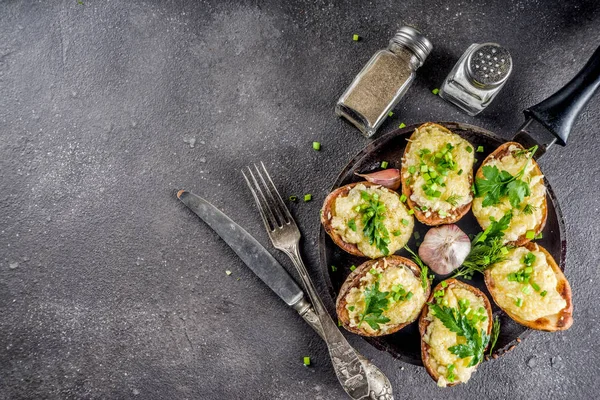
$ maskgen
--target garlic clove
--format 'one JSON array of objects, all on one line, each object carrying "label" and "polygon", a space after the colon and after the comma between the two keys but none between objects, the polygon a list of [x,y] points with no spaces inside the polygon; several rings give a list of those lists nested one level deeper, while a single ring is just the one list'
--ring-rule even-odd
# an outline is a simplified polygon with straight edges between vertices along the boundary
[{"label": "garlic clove", "polygon": [[470,252],[471,248],[471,243],[469,238],[456,224],[450,224],[432,228],[426,233],[421,245],[418,250],[419,256],[436,274],[445,275],[449,274],[456,269],[460,267]]},{"label": "garlic clove", "polygon": [[355,173],[356,175],[364,178],[369,182],[383,186],[390,189],[394,190],[398,189],[401,183],[400,170],[398,169],[391,168],[367,174],[363,174]]}]

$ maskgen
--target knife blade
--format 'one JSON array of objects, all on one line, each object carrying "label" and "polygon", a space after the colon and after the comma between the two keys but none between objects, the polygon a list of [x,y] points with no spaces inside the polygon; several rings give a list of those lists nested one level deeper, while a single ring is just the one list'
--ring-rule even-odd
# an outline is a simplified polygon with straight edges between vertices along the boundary
[{"label": "knife blade", "polygon": [[206,200],[188,191],[182,190],[177,193],[177,197],[192,211],[211,227],[232,249],[255,274],[288,305],[294,307],[303,299],[303,292],[289,274],[258,241],[245,230]]}]

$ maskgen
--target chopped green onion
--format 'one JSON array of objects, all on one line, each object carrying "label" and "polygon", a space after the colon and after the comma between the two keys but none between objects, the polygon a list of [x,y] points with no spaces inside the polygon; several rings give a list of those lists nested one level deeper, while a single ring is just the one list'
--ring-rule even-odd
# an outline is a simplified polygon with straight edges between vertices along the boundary
[{"label": "chopped green onion", "polygon": [[378,271],[374,268],[372,268],[369,272],[373,275],[377,275],[378,273]]},{"label": "chopped green onion", "polygon": [[441,210],[438,212],[439,216],[443,218],[447,216],[447,213],[445,211]]},{"label": "chopped green onion", "polygon": [[536,292],[539,292],[541,288],[540,287],[538,284],[532,281],[530,281],[530,284]]},{"label": "chopped green onion", "polygon": [[348,309],[350,311],[354,311],[355,307],[356,306],[349,306]]},{"label": "chopped green onion", "polygon": [[541,232],[535,236],[535,239],[542,239],[543,237],[543,233]]},{"label": "chopped green onion", "polygon": [[381,167],[382,169],[386,169],[388,166],[388,162],[386,161],[382,161],[381,163]]},{"label": "chopped green onion", "polygon": [[517,307],[521,307],[523,303],[523,299],[521,298],[517,298],[515,302],[515,304]]},{"label": "chopped green onion", "polygon": [[457,172],[457,175],[460,175],[458,176],[462,175],[463,171],[463,169],[461,169]]},{"label": "chopped green onion", "polygon": [[340,320],[338,318],[338,326],[342,326],[342,324]]},{"label": "chopped green onion", "polygon": [[434,95],[438,95],[439,91],[439,90],[440,89],[436,88],[432,90],[432,92]]},{"label": "chopped green onion", "polygon": [[353,271],[357,268],[356,267],[355,265],[351,265],[350,270]]},{"label": "chopped green onion", "polygon": [[413,174],[417,171],[416,170],[415,166],[411,166],[408,168],[408,172],[411,174]]},{"label": "chopped green onion", "polygon": [[448,286],[447,281],[442,281],[441,284],[442,287],[445,288]]},{"label": "chopped green onion", "polygon": [[525,285],[527,286],[522,287],[521,291],[525,294],[530,294],[531,292],[531,287],[529,285]]},{"label": "chopped green onion", "polygon": [[424,173],[428,172],[428,169],[427,165],[421,165],[421,169],[420,167],[421,172],[425,172]]},{"label": "chopped green onion", "polygon": [[467,152],[471,153],[473,150],[471,146],[467,146],[466,149]]},{"label": "chopped green onion", "polygon": [[388,117],[392,117],[394,113],[391,111],[388,113]]},{"label": "chopped green onion", "polygon": [[289,197],[289,200],[293,202],[296,202],[298,199],[298,197],[294,195],[293,195]]},{"label": "chopped green onion", "polygon": [[547,295],[547,291],[545,290],[543,291],[539,294],[543,297],[545,297]]},{"label": "chopped green onion", "polygon": [[417,241],[420,237],[420,236],[419,232],[415,231],[413,237],[414,235],[414,237]]},{"label": "chopped green onion", "polygon": [[406,195],[402,194],[400,197],[400,201],[403,202],[405,202],[407,199]]},{"label": "chopped green onion", "polygon": [[401,221],[403,225],[407,226],[409,225],[409,221],[405,219],[402,219]]},{"label": "chopped green onion", "polygon": [[305,366],[309,366],[311,362],[310,357],[306,356],[303,358],[303,362]]},{"label": "chopped green onion", "polygon": [[408,214],[411,215],[415,214],[414,213],[414,211],[415,210],[412,209],[408,210]]},{"label": "chopped green onion", "polygon": [[399,230],[397,230],[393,232],[393,235],[396,236],[400,236],[402,232]]},{"label": "chopped green onion", "polygon": [[228,276],[232,274],[233,273],[229,270],[226,270],[225,272],[227,276],[228,274]]},{"label": "chopped green onion", "polygon": [[400,129],[405,128],[406,127],[405,123],[400,123],[399,128]]},{"label": "chopped green onion", "polygon": [[317,151],[319,151],[321,149],[321,145],[320,142],[313,142],[312,145],[313,149]]},{"label": "chopped green onion", "polygon": [[335,265],[331,265],[331,268],[332,272],[336,272],[337,271],[337,267]]},{"label": "chopped green onion", "polygon": [[305,194],[304,197],[304,202],[307,202],[312,200],[312,195],[310,194]]},{"label": "chopped green onion", "polygon": [[353,41],[359,41],[360,37],[358,34],[354,34],[353,37]]},{"label": "chopped green onion", "polygon": [[482,146],[478,146],[476,150],[476,152],[482,153],[483,151],[484,153],[484,147]]},{"label": "chopped green onion", "polygon": [[535,238],[535,232],[531,230],[526,232],[526,238],[531,240]]}]

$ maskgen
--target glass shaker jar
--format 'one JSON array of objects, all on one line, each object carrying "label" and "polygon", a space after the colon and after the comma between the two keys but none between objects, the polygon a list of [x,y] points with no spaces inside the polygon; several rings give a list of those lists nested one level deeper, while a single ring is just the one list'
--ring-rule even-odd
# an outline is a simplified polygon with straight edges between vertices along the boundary
[{"label": "glass shaker jar", "polygon": [[347,119],[353,124],[367,137],[372,136],[384,121],[388,114],[400,100],[413,82],[418,68],[422,65],[432,49],[432,45],[430,41],[414,28],[406,26],[401,28],[390,41],[388,48],[376,52],[355,78],[351,84],[337,102],[335,110],[336,114]]},{"label": "glass shaker jar", "polygon": [[475,43],[470,46],[461,57],[447,77],[440,88],[439,96],[458,107],[471,116],[477,115],[491,103],[506,82],[512,70],[512,59],[509,52],[503,47],[495,43],[487,43],[479,44]]}]

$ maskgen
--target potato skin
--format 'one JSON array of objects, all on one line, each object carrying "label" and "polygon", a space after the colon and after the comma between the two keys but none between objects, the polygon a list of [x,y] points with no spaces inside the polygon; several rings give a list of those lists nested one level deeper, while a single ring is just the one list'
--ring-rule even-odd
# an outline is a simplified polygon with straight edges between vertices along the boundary
[{"label": "potato skin", "polygon": [[[520,150],[525,148],[519,143],[515,142],[506,142],[500,146],[493,152],[486,157],[478,170],[476,174],[476,178],[483,178],[483,167],[493,158],[499,159],[511,153],[509,149],[511,145],[517,146]],[[541,208],[543,216],[541,221],[534,229],[536,235],[542,231],[545,225],[547,218],[547,199],[545,196]],[[523,235],[519,236],[517,240],[507,243],[508,245],[521,246],[531,241],[533,239],[528,239],[524,233]],[[542,175],[542,173],[536,161],[532,158],[535,173]],[[482,225],[479,216],[473,213],[481,227]]]},{"label": "potato skin", "polygon": [[[352,288],[360,286],[360,279],[368,273],[371,269],[379,264],[380,267],[385,268],[383,260],[385,259],[387,263],[387,268],[399,266],[407,266],[415,276],[420,279],[421,273],[421,269],[412,261],[407,258],[400,256],[393,255],[386,257],[367,261],[359,266],[349,274],[341,288],[336,301],[336,311],[339,320],[345,329],[353,333],[363,336],[382,336],[382,332],[371,332],[355,327],[351,327],[347,307],[346,296]],[[385,335],[394,333],[416,320],[416,316],[415,319],[399,324],[386,332]],[[425,295],[426,299],[429,295],[431,290],[430,284],[428,284]]]},{"label": "potato skin", "polygon": [[382,186],[366,181],[361,181],[342,186],[336,189],[327,196],[322,207],[320,219],[324,229],[338,247],[350,254],[361,257],[368,257],[359,250],[356,244],[345,242],[341,236],[336,232],[331,223],[332,219],[335,215],[334,210],[334,203],[337,198],[347,196],[351,189],[357,185],[362,184],[367,187],[376,187],[381,190],[387,191],[391,193],[397,194],[396,192]]},{"label": "potato skin", "polygon": [[[437,212],[431,212],[428,218],[422,210],[421,212],[419,205],[410,199],[413,192],[411,185],[406,184],[404,178],[402,181],[402,193],[407,197],[407,203],[414,212],[415,217],[422,223],[429,226],[435,226],[443,224],[451,224],[458,221],[470,210],[472,202],[464,205],[457,209],[455,216],[440,217]],[[429,122],[418,127],[409,139],[402,158],[402,163],[401,176],[403,177],[406,172],[407,174],[407,167],[404,161],[406,156],[410,152],[411,144],[411,140],[418,130],[424,128],[431,126],[448,133],[454,134],[452,131],[438,124]],[[472,168],[469,172],[469,184],[472,185],[473,181],[473,172]]]},{"label": "potato skin", "polygon": [[[488,322],[487,333],[490,336],[492,328],[492,318],[493,318],[491,305],[486,295],[478,289],[461,281],[452,278],[444,281],[447,283],[447,288],[443,288],[440,283],[433,289],[427,302],[421,313],[419,320],[419,330],[421,337],[421,354],[423,363],[428,373],[434,381],[438,381],[440,374],[435,370],[431,364],[431,358],[429,355],[429,350],[430,346],[423,340],[423,338],[431,321],[426,320],[429,310],[428,304],[432,302],[436,291],[449,288],[460,288],[468,290],[483,299],[487,313],[489,324]],[[458,382],[448,383],[448,386],[454,386],[462,382],[456,381]]]},{"label": "potato skin", "polygon": [[573,314],[572,293],[570,285],[564,274],[548,251],[544,248],[533,242],[529,242],[522,246],[531,251],[540,251],[545,254],[548,264],[554,272],[557,278],[557,291],[566,302],[567,304],[560,312],[549,317],[540,318],[534,321],[528,321],[523,319],[507,310],[502,308],[495,299],[495,295],[497,288],[491,274],[489,269],[484,272],[484,278],[486,285],[496,304],[512,319],[520,324],[535,330],[554,331],[566,330],[570,328],[573,322],[572,312]]}]

